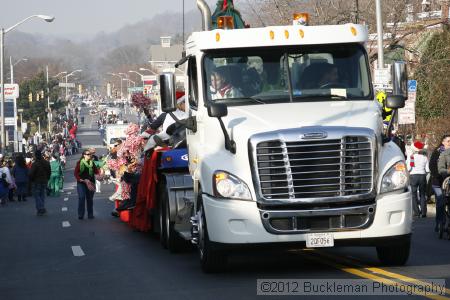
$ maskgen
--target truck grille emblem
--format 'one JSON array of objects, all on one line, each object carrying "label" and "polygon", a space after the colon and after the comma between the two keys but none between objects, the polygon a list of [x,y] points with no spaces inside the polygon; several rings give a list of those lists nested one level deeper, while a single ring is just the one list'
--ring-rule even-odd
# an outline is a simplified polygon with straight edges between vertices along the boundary
[{"label": "truck grille emblem", "polygon": [[327,137],[327,133],[325,132],[310,132],[312,133],[308,133],[302,134],[301,133],[300,138],[305,140],[310,139],[323,139]]}]

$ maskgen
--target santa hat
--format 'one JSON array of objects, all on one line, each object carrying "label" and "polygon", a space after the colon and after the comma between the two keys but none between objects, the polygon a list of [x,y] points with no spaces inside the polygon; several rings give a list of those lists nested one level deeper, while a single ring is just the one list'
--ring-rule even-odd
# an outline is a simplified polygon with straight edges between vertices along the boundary
[{"label": "santa hat", "polygon": [[415,152],[419,152],[419,151],[423,150],[424,146],[424,144],[423,143],[419,141],[415,141],[413,144],[413,147],[412,147]]},{"label": "santa hat", "polygon": [[185,93],[180,91],[176,91],[176,94],[177,104],[183,103],[185,100]]}]

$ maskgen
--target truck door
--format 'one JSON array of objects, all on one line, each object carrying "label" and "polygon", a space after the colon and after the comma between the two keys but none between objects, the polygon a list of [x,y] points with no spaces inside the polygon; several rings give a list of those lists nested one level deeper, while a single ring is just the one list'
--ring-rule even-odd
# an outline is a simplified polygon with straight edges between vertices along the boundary
[{"label": "truck door", "polygon": [[[190,117],[191,116],[197,116],[198,108],[199,97],[198,80],[198,74],[196,58],[197,57],[193,56],[188,59],[187,74],[187,96],[189,104],[188,107]],[[201,141],[200,136],[203,132],[201,120],[197,120],[197,131],[187,130],[187,139],[189,159],[189,164],[190,174],[194,175],[198,165],[198,150],[201,149]]]}]

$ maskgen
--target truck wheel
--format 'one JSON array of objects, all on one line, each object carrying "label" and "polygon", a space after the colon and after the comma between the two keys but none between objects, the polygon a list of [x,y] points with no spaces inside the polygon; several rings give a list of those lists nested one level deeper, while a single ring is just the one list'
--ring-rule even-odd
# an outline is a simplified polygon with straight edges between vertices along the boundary
[{"label": "truck wheel", "polygon": [[223,252],[212,247],[212,243],[209,239],[207,228],[205,213],[202,204],[198,212],[197,211],[198,217],[198,246],[200,261],[202,269],[206,273],[214,273],[219,272],[224,270],[227,264],[227,255]]},{"label": "truck wheel", "polygon": [[167,190],[165,190],[161,198],[164,202],[162,204],[164,203],[165,210],[164,214],[165,220],[165,226],[164,226],[166,231],[165,235],[166,239],[166,244],[169,251],[173,253],[177,253],[184,249],[184,241],[178,234],[175,229],[175,222],[170,220],[170,202],[168,201],[168,197]]},{"label": "truck wheel", "polygon": [[166,190],[165,185],[162,184],[158,186],[158,191],[157,195],[160,195],[160,197],[158,205],[158,210],[159,230],[159,237],[161,246],[165,249],[167,249],[166,225],[165,218],[165,202],[164,195],[166,194],[165,190]]},{"label": "truck wheel", "polygon": [[392,246],[381,247],[376,247],[378,257],[382,264],[389,266],[398,266],[405,265],[409,257],[410,251],[410,246],[411,242],[409,237],[407,240],[401,244]]}]

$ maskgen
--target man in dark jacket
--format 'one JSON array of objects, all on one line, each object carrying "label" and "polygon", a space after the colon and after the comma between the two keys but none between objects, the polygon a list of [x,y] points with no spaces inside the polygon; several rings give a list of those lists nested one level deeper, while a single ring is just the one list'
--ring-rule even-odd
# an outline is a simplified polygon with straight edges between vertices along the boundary
[{"label": "man in dark jacket", "polygon": [[36,203],[37,215],[40,216],[44,215],[46,213],[45,204],[45,198],[47,185],[51,174],[51,170],[49,162],[44,159],[41,151],[37,150],[35,153],[35,162],[33,163],[29,173],[29,178],[32,185],[33,190],[33,194]]}]

